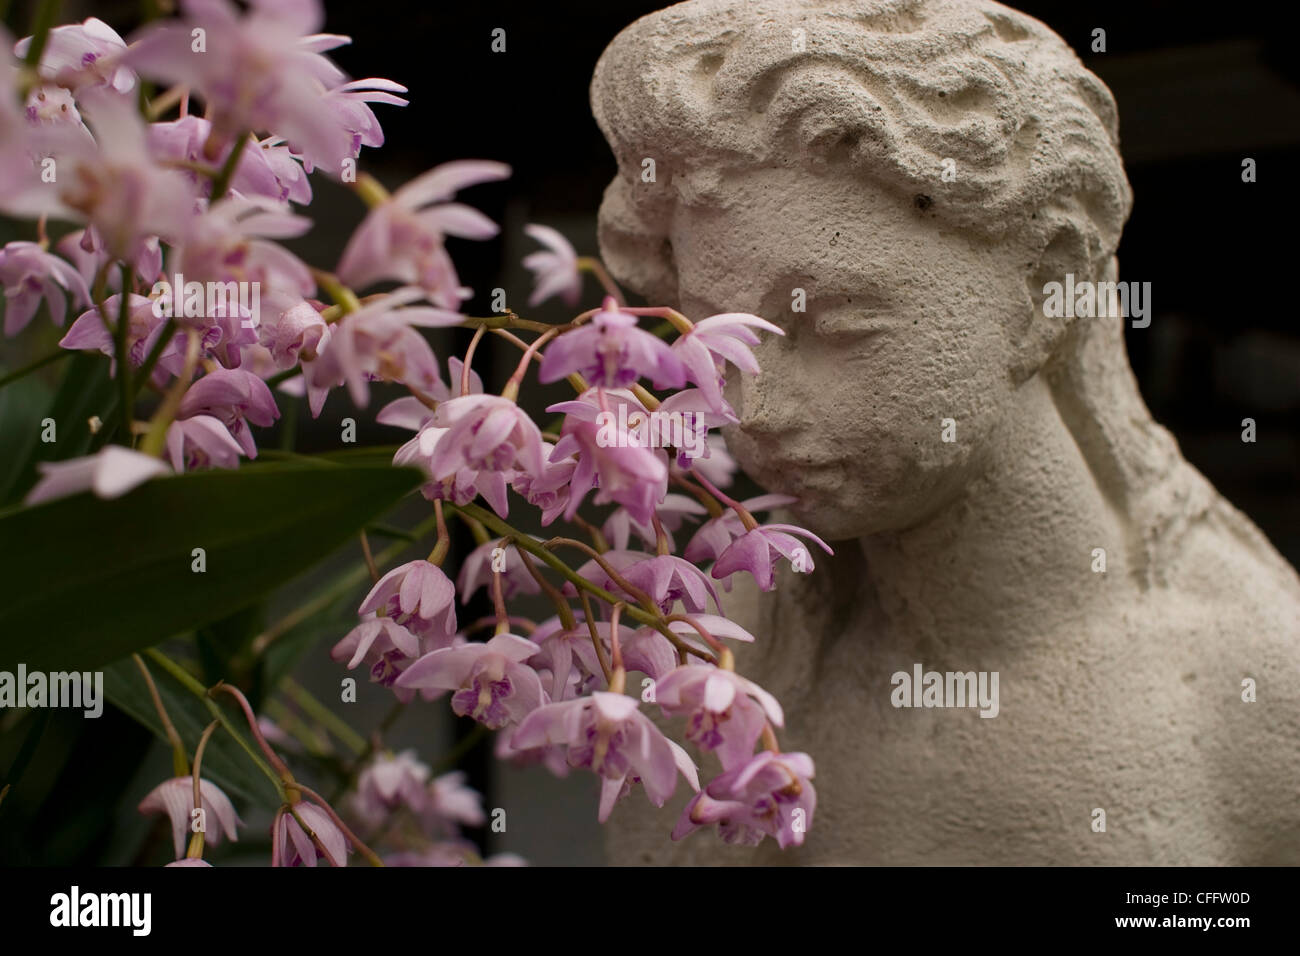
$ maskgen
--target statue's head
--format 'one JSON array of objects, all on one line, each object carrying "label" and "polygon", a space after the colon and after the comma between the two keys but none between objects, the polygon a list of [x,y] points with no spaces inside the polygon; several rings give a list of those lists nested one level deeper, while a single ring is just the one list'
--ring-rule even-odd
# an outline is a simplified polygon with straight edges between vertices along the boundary
[{"label": "statue's head", "polygon": [[[984,0],[693,0],[638,20],[612,42],[598,65],[591,93],[596,116],[619,161],[619,174],[607,189],[600,219],[601,252],[616,275],[655,302],[675,304],[693,318],[724,311],[752,311],[784,327],[757,350],[762,376],[729,375],[728,396],[742,421],[727,437],[742,465],[768,489],[801,496],[800,518],[835,538],[906,527],[959,494],[1017,408],[1016,391],[1041,372],[1081,444],[1105,439],[1107,402],[1138,403],[1123,349],[1120,320],[1045,318],[1041,305],[1046,281],[1114,278],[1114,254],[1132,199],[1118,151],[1116,111],[1111,95],[1056,35],[1038,21]],[[941,442],[943,419],[955,419],[957,442]]]}]

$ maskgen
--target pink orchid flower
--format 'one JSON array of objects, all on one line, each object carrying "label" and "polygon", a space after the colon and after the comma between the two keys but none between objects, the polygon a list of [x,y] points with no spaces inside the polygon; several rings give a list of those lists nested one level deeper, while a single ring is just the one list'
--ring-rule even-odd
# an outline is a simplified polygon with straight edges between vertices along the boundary
[{"label": "pink orchid flower", "polygon": [[688,803],[672,833],[672,840],[679,840],[701,827],[717,823],[721,837],[725,843],[755,846],[766,836],[774,837],[782,849],[802,844],[811,825],[816,803],[816,792],[810,781],[814,774],[813,762],[806,753],[777,754],[764,750],[744,763],[726,771],[712,781]]},{"label": "pink orchid flower", "polygon": [[[74,92],[83,86],[96,85],[107,87],[118,93],[127,93],[135,87],[135,74],[120,62],[127,49],[125,41],[112,27],[95,17],[91,17],[79,24],[55,27],[48,32],[38,69],[40,75]],[[33,38],[27,36],[15,44],[14,55],[26,59]]]},{"label": "pink orchid flower", "polygon": [[570,306],[575,306],[580,298],[582,279],[575,250],[565,237],[556,230],[548,226],[537,224],[529,224],[524,227],[524,232],[542,245],[545,249],[528,254],[522,261],[523,266],[534,274],[535,287],[528,301],[529,306],[535,306],[554,295],[558,295]]},{"label": "pink orchid flower", "polygon": [[592,385],[608,388],[627,388],[644,375],[664,387],[679,388],[685,383],[685,370],[680,360],[663,340],[639,327],[637,317],[619,310],[613,297],[606,297],[601,310],[587,323],[560,335],[547,346],[537,375],[541,383],[554,382],[574,372],[580,373]]},{"label": "pink orchid flower", "polygon": [[63,326],[67,308],[67,294],[71,294],[74,305],[86,306],[91,303],[90,292],[84,279],[74,267],[62,259],[43,250],[38,244],[24,241],[13,241],[0,248],[0,284],[5,288],[5,335],[12,336],[24,329],[35,314],[42,299],[46,302],[51,318],[57,326]]},{"label": "pink orchid flower", "polygon": [[689,380],[699,386],[713,409],[719,412],[731,411],[721,394],[725,381],[723,370],[728,361],[744,372],[756,374],[761,370],[749,347],[759,343],[760,339],[750,328],[758,328],[780,335],[785,334],[778,326],[757,316],[744,313],[726,313],[707,318],[695,323],[692,329],[675,340],[671,347],[684,366]]},{"label": "pink orchid flower", "polygon": [[260,427],[270,427],[280,414],[270,389],[261,378],[246,370],[217,368],[194,382],[186,392],[177,410],[177,418],[184,419],[199,415],[210,415],[220,420],[248,458],[255,458],[257,454],[256,445],[248,425],[249,422]]},{"label": "pink orchid flower", "polygon": [[450,634],[456,631],[455,587],[442,569],[428,560],[420,559],[394,568],[381,577],[364,599],[358,610],[361,615],[380,612],[390,619],[416,632]]},{"label": "pink orchid flower", "polygon": [[378,206],[372,209],[351,237],[336,270],[340,278],[354,288],[362,288],[386,279],[424,288],[434,303],[446,309],[457,309],[469,293],[460,284],[443,244],[446,236],[479,239],[491,238],[499,231],[495,223],[473,208],[448,201],[454,193],[471,185],[508,178],[510,167],[493,161],[469,160],[440,165],[404,185]]},{"label": "pink orchid flower", "polygon": [[[193,778],[189,776],[170,778],[158,785],[140,802],[138,809],[141,814],[165,813],[170,820],[174,841],[175,857],[183,857],[192,826],[192,813],[194,809]],[[220,844],[222,832],[232,842],[237,840],[236,827],[242,824],[230,799],[217,785],[206,779],[200,779],[200,794],[205,820],[214,821],[214,825],[205,824],[204,838],[206,844],[215,845]]]},{"label": "pink orchid flower", "polygon": [[598,691],[587,697],[550,704],[539,708],[525,718],[510,739],[512,748],[523,750],[561,745],[566,748],[568,764],[573,767],[590,769],[601,778],[601,794],[598,815],[600,822],[607,820],[616,801],[625,793],[624,786],[630,776],[635,776],[643,785],[652,805],[661,806],[672,796],[679,771],[695,789],[699,787],[694,764],[638,709],[639,701],[623,694]]},{"label": "pink orchid flower", "polygon": [[[276,816],[272,829],[273,865],[288,867],[299,866],[316,867],[319,858],[316,844],[291,813],[287,811]],[[346,866],[346,855],[352,850],[348,839],[326,811],[308,800],[300,800],[292,808],[319,840],[325,851],[326,860],[335,866]]]},{"label": "pink orchid flower", "polygon": [[702,749],[716,752],[724,769],[731,769],[749,759],[767,721],[778,727],[783,726],[783,712],[777,700],[761,687],[731,671],[705,664],[680,666],[658,680],[655,687],[655,700],[668,716],[686,716],[688,720],[686,737]]},{"label": "pink orchid flower", "polygon": [[397,686],[437,692],[428,699],[433,699],[448,691],[453,691],[452,708],[457,715],[471,717],[493,730],[518,722],[547,700],[537,674],[524,663],[538,652],[538,646],[530,641],[512,634],[500,634],[485,643],[475,643],[434,651],[417,660],[397,679]]},{"label": "pink orchid flower", "polygon": [[25,498],[25,503],[30,505],[72,495],[89,490],[102,499],[117,498],[152,478],[170,473],[167,465],[159,459],[112,444],[93,455],[61,461],[37,463],[42,476]]},{"label": "pink orchid flower", "polygon": [[172,423],[166,431],[166,445],[173,468],[178,472],[210,468],[236,469],[243,449],[220,419],[207,414],[198,414]]}]

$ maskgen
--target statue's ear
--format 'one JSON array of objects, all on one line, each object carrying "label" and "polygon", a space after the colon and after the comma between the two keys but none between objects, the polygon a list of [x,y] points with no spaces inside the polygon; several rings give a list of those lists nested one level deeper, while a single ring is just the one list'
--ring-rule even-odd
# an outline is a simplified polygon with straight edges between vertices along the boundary
[{"label": "statue's ear", "polygon": [[677,304],[678,280],[669,233],[672,209],[670,204],[651,209],[643,208],[631,199],[627,182],[620,174],[606,188],[599,213],[598,240],[602,259],[618,282],[652,302]]},{"label": "statue's ear", "polygon": [[1013,380],[1017,385],[1031,377],[1051,358],[1073,319],[1062,317],[1057,309],[1044,309],[1053,297],[1063,296],[1068,284],[1067,276],[1072,276],[1074,282],[1093,281],[1097,278],[1091,250],[1092,242],[1079,217],[1057,210],[1042,210],[1038,213],[1035,245],[1041,249],[1026,275],[1026,321],[1016,341],[1016,360],[1012,369]]}]

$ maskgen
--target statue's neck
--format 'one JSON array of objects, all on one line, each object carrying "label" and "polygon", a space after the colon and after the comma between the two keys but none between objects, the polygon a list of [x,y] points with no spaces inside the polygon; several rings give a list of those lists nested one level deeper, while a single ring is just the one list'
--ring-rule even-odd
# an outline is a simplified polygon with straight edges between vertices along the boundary
[{"label": "statue's neck", "polygon": [[[915,526],[901,532],[868,536],[860,540],[869,585],[873,585],[881,612],[893,633],[994,644],[1037,634],[1080,620],[1125,587],[1125,527],[1123,518],[1107,500],[1056,407],[1046,384],[1037,376],[1018,389],[1009,424],[995,437],[984,472],[968,483],[964,491]],[[1095,548],[1106,549],[1106,575],[1093,572]]]}]

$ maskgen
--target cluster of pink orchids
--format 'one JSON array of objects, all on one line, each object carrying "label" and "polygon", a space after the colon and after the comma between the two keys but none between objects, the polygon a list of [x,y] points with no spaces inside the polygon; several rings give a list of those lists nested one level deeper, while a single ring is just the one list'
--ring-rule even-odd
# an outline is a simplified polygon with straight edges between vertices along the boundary
[{"label": "cluster of pink orchids", "polygon": [[[89,457],[44,465],[29,503],[89,490],[109,498],[165,473],[236,466],[258,454],[253,430],[279,418],[275,391],[306,398],[315,417],[338,385],[364,408],[372,381],[398,383],[410,393],[380,409],[377,421],[414,432],[393,461],[423,469],[438,536],[431,555],[384,572],[359,607],[359,624],[333,648],[332,657],[406,700],[448,697],[452,711],[494,731],[498,758],[598,776],[600,821],[634,788],[662,807],[682,777],[693,792],[671,838],[714,824],[727,843],[800,845],[813,817],[812,759],[780,749],[781,705],[765,690],[736,673],[732,644],[755,638],[725,616],[718,593],[741,571],[770,591],[779,560],[812,570],[804,539],[831,550],[808,531],[753,516],[793,501],[775,494],[738,502],[727,495],[736,468],[716,432],[698,457],[609,435],[601,423],[642,421],[654,411],[689,413],[712,428],[738,421],[723,391],[725,366],[758,374],[751,346],[780,328],[754,315],[733,313],[692,320],[672,309],[629,307],[605,269],[546,226],[526,227],[543,248],[523,260],[536,279],[530,306],[556,295],[576,307],[586,272],[605,289],[601,305],[557,326],[506,314],[473,318],[444,239],[492,237],[496,224],[452,197],[469,186],[509,176],[501,163],[465,160],[436,167],[391,193],[355,166],[362,149],[384,141],[371,104],[405,105],[405,88],[385,78],[350,81],[325,54],[349,39],[324,33],[318,0],[182,0],[179,18],[149,23],[128,42],[96,18],[3,46],[15,55],[0,65],[0,212],[37,222],[36,238],[0,248],[6,335],[20,333],[44,301],[55,324],[77,313],[60,345],[108,355],[126,398],[118,442]],[[413,753],[379,753],[361,772],[345,808],[352,827],[322,797],[294,778],[272,746],[277,731],[232,686],[219,686],[239,703],[280,782],[283,804],[273,823],[273,864],[344,864],[352,851],[380,861],[359,834],[389,834],[396,816],[422,836],[385,860],[425,865],[474,859],[456,829],[485,822],[480,800],[455,773],[436,777]],[[177,740],[177,774],[150,794],[139,808],[171,816],[179,865],[202,865],[203,832],[184,844],[197,810],[209,816],[205,839],[234,838],[239,821],[230,800],[199,772],[206,734],[191,765]],[[333,272],[310,267],[276,241],[306,232],[313,170],[350,185],[369,209]],[[184,309],[165,279],[176,274],[200,283],[257,283],[261,311]],[[523,353],[500,394],[489,393],[471,366],[475,349],[489,331]],[[563,424],[544,432],[516,402],[534,364],[538,383],[569,382],[575,395],[548,408]],[[538,539],[507,524],[513,497],[538,510],[543,528],[562,518],[588,537]],[[447,360],[447,379],[420,328],[475,327],[467,353]],[[479,544],[452,577],[444,566],[450,550],[444,512],[465,522]],[[487,587],[496,613],[488,622],[459,627],[456,607]],[[520,593],[546,598],[556,613],[540,622],[509,613],[506,603]],[[721,769],[703,785],[694,759],[661,725]],[[134,421],[137,391],[159,396],[148,421]],[[79,225],[50,248],[47,217]],[[613,507],[601,522],[578,514],[584,504]],[[582,556],[577,568],[559,558],[564,550]]]}]

